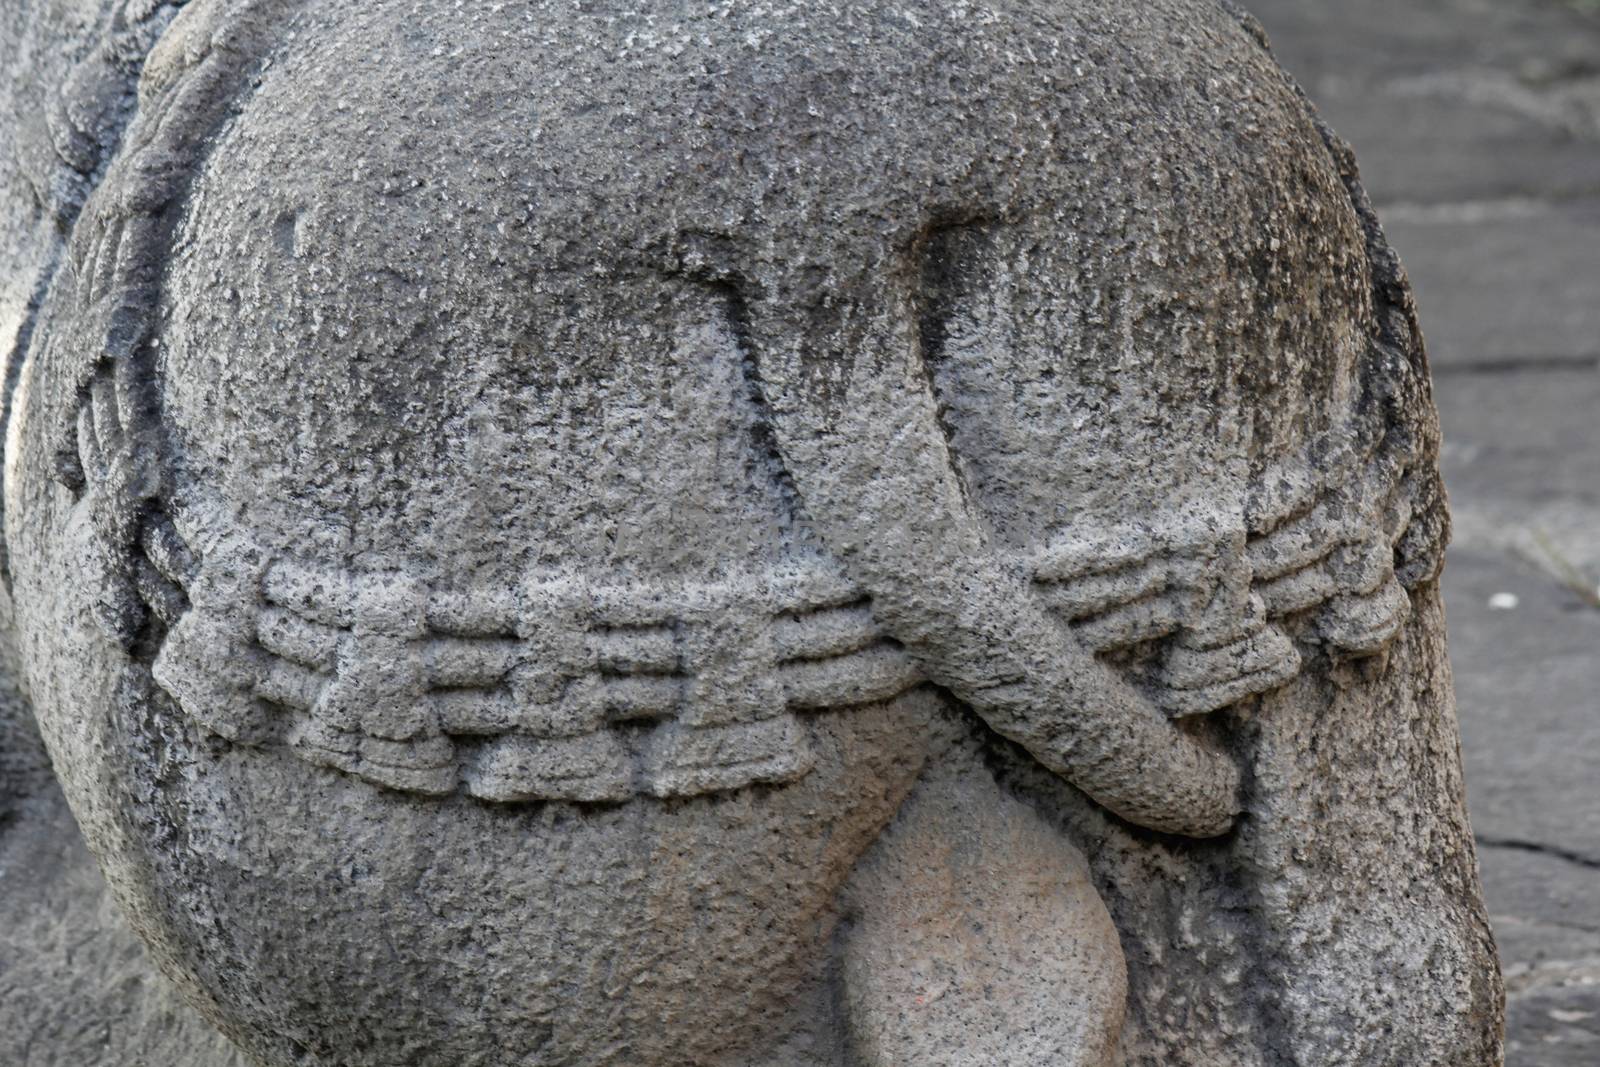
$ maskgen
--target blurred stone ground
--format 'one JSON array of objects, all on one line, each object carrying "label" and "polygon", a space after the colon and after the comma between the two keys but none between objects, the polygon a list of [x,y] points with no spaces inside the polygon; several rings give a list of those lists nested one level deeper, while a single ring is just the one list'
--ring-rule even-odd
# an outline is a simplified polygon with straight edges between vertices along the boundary
[{"label": "blurred stone ground", "polygon": [[1600,0],[1244,0],[1271,33],[1276,53],[1358,155],[1368,189],[1415,284],[1446,438],[1444,462],[1457,529],[1444,584],[1471,805],[1486,893],[1507,974],[1509,1067],[1597,1067],[1600,1063],[1600,384]]}]

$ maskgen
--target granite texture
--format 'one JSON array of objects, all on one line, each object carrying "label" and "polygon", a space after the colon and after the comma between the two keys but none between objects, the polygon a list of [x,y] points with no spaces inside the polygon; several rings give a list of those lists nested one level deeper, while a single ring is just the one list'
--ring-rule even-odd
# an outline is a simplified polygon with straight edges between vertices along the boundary
[{"label": "granite texture", "polygon": [[13,668],[77,821],[127,922],[197,1017],[178,1021],[197,1064],[211,1025],[260,1064],[868,1065],[1038,1063],[1113,1065],[1498,1064],[1501,992],[1465,815],[1436,581],[1447,531],[1428,372],[1407,286],[1341,144],[1317,121],[1247,15],[1205,0],[880,5],[542,3],[444,6],[300,0],[117,4],[92,32],[53,109],[14,112],[17,175],[33,190],[34,227],[15,230],[31,279],[8,380],[5,516]]},{"label": "granite texture", "polygon": [[1281,60],[1361,158],[1363,178],[1408,269],[1427,331],[1443,434],[1441,465],[1448,485],[1454,534],[1443,581],[1469,798],[1488,908],[1507,981],[1507,1060],[1522,1067],[1590,1067],[1600,1060],[1600,817],[1593,780],[1600,749],[1595,653],[1600,643],[1600,439],[1600,333],[1594,315],[1600,292],[1600,8],[1580,0],[1345,0],[1251,0]]}]

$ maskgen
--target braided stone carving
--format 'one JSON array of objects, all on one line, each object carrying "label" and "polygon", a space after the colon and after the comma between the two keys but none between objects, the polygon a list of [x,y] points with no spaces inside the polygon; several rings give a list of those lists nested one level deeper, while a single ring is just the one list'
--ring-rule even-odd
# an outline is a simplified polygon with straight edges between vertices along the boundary
[{"label": "braided stone carving", "polygon": [[[205,568],[165,516],[148,520],[121,565],[146,609],[170,629],[154,665],[155,678],[199,723],[234,741],[286,741],[306,758],[396,789],[440,796],[463,788],[482,800],[621,801],[638,792],[665,797],[792,780],[809,770],[806,734],[793,714],[888,700],[923,681],[914,664],[872,621],[870,599],[837,572],[747,574],[687,588],[593,587],[581,576],[531,576],[518,590],[429,591],[403,574],[349,574],[271,559],[239,531],[211,536],[212,555],[256,560],[254,567]],[[1158,539],[1113,531],[1069,539],[1020,564],[1047,608],[1096,654],[1123,653],[1160,642],[1124,668],[1146,680],[1157,703],[1171,716],[1203,715],[1287,684],[1303,664],[1285,623],[1299,636],[1345,655],[1374,655],[1390,645],[1409,616],[1409,599],[1393,570],[1394,549],[1411,527],[1399,461],[1356,454],[1320,477],[1274,471],[1279,484],[1302,483],[1316,492],[1255,520],[1265,530],[1202,540],[1177,522]],[[97,482],[92,489],[112,531],[130,521],[127,488]],[[80,415],[83,469],[107,470],[92,403]],[[218,660],[235,665],[232,675],[217,674]],[[642,724],[664,724],[645,739]]]}]

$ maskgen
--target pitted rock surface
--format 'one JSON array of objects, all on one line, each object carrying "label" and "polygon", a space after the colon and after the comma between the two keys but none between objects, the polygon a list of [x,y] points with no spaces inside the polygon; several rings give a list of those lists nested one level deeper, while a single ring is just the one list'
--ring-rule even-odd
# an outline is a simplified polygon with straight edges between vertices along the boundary
[{"label": "pitted rock surface", "polygon": [[59,199],[11,376],[5,509],[18,673],[67,798],[130,924],[186,998],[252,1059],[268,1064],[884,1065],[911,1063],[1209,1064],[1497,1064],[1500,992],[1465,819],[1435,580],[1447,530],[1427,369],[1406,283],[1341,146],[1275,65],[1252,21],[1208,0],[818,6],[786,3],[513,3],[444,8],[365,0],[195,0],[117,5],[98,32],[95,91],[65,83],[62,107],[95,137],[18,168]]}]

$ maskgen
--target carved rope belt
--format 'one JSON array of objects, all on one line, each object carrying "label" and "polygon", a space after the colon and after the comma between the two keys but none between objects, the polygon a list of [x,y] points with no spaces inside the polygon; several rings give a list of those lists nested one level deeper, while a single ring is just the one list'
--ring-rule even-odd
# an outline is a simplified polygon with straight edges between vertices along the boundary
[{"label": "carved rope belt", "polygon": [[[924,682],[900,644],[882,635],[863,594],[828,564],[734,575],[719,581],[677,585],[597,584],[572,575],[530,577],[513,590],[433,590],[400,573],[353,572],[264,555],[239,532],[196,536],[211,563],[202,564],[165,515],[144,526],[135,581],[144,602],[171,627],[153,665],[154,677],[194,721],[242,743],[285,742],[303,758],[397,790],[438,796],[459,790],[484,800],[622,801],[635,795],[684,796],[797,780],[813,766],[810,732],[800,715],[890,699]],[[1281,686],[1299,674],[1302,659],[1287,629],[1349,655],[1375,653],[1393,639],[1409,613],[1409,599],[1393,574],[1394,544],[1408,527],[1407,495],[1396,487],[1364,503],[1330,492],[1265,533],[1204,540],[1178,530],[1155,545],[1126,532],[1058,543],[1025,562],[1034,591],[1085,647],[1115,657],[1170,716],[1203,714]],[[1367,476],[1356,484],[1393,484]]]}]

